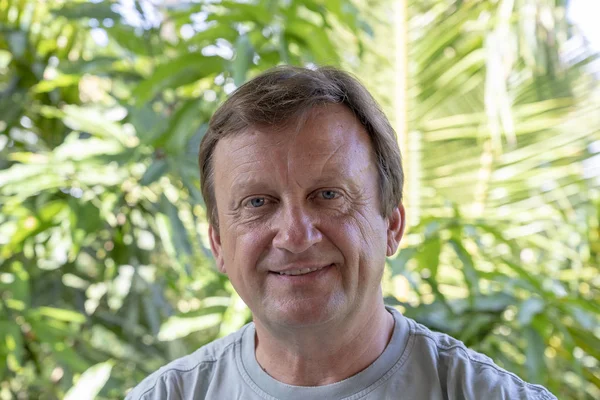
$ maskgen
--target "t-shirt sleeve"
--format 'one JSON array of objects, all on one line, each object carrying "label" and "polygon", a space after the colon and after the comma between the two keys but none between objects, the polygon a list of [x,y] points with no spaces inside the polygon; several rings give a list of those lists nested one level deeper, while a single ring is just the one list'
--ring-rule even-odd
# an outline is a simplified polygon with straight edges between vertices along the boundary
[{"label": "t-shirt sleeve", "polygon": [[213,362],[207,361],[198,363],[192,366],[179,361],[178,364],[171,364],[160,369],[146,378],[139,384],[126,396],[125,400],[186,400],[194,398],[204,398],[208,390],[214,373]]},{"label": "t-shirt sleeve", "polygon": [[501,399],[544,400],[556,400],[556,397],[543,387],[525,382],[516,376],[497,367],[483,364],[474,366],[478,375],[473,381],[472,392],[473,390],[473,398]]},{"label": "t-shirt sleeve", "polygon": [[150,376],[143,381],[137,386],[126,396],[125,400],[162,400],[166,399],[171,400],[184,400],[183,394],[180,389],[177,380],[171,373],[167,372],[159,376]]},{"label": "t-shirt sleeve", "polygon": [[450,350],[452,357],[447,359],[448,365],[447,388],[448,398],[461,399],[512,400],[556,400],[556,397],[541,385],[527,383],[514,374],[499,367],[486,356],[463,347],[458,347]]}]

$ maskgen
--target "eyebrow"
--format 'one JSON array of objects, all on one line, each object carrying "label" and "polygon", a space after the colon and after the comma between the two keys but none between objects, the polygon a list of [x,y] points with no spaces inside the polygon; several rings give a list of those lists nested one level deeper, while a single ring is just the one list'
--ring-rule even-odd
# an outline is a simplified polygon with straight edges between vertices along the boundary
[{"label": "eyebrow", "polygon": [[[260,180],[252,176],[247,178],[235,178],[231,186],[233,192],[244,192],[265,191],[269,191],[270,182]],[[328,171],[324,174],[310,181],[308,187],[330,186],[342,181],[351,183],[355,182],[342,170],[337,169],[334,171]]]},{"label": "eyebrow", "polygon": [[232,194],[229,199],[228,204],[229,209],[233,210],[238,208],[239,202],[244,198],[250,195],[257,194],[265,194],[269,193],[268,184],[252,177],[248,179],[234,179],[231,185],[231,192]]},{"label": "eyebrow", "polygon": [[266,190],[268,185],[263,181],[260,180],[253,177],[249,177],[248,179],[235,178],[232,183],[231,188],[234,193],[240,192],[257,191]]},{"label": "eyebrow", "polygon": [[327,172],[326,174],[322,175],[316,179],[312,182],[312,186],[320,186],[322,185],[327,186],[333,183],[341,181],[347,182],[352,180],[342,171],[337,170],[333,172]]}]

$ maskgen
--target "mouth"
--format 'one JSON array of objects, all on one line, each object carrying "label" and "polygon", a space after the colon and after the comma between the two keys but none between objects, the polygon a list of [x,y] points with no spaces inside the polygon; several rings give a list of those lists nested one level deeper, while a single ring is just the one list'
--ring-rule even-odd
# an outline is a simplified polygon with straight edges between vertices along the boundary
[{"label": "mouth", "polygon": [[329,267],[333,266],[333,264],[328,264],[330,265],[322,266],[323,267],[306,268],[284,271],[272,271],[272,273],[283,276],[300,276],[309,274],[317,272]]}]

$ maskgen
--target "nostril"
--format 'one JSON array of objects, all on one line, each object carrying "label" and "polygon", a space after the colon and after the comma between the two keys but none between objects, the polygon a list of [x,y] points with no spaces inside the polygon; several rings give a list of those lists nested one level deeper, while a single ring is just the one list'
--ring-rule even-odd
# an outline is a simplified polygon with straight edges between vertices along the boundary
[{"label": "nostril", "polygon": [[274,238],[273,243],[274,247],[285,249],[291,252],[296,253],[302,252],[317,242],[321,241],[322,236],[319,230],[315,229],[312,225],[300,224],[296,224],[284,228],[280,228]]}]

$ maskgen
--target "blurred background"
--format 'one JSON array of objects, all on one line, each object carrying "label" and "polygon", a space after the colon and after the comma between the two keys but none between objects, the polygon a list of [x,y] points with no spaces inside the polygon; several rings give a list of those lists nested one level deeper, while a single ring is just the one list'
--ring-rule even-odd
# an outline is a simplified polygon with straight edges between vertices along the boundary
[{"label": "blurred background", "polygon": [[594,0],[381,0],[110,1],[0,0],[0,399],[118,399],[156,368],[242,326],[252,317],[225,277],[216,271],[208,246],[204,203],[199,193],[197,148],[213,111],[237,86],[266,69],[279,64],[339,66],[357,75],[375,95],[398,131],[405,164],[408,231],[399,254],[389,262],[384,281],[386,302],[431,328],[451,334],[528,381],[544,385],[561,399],[600,399],[600,109],[600,1]]}]

